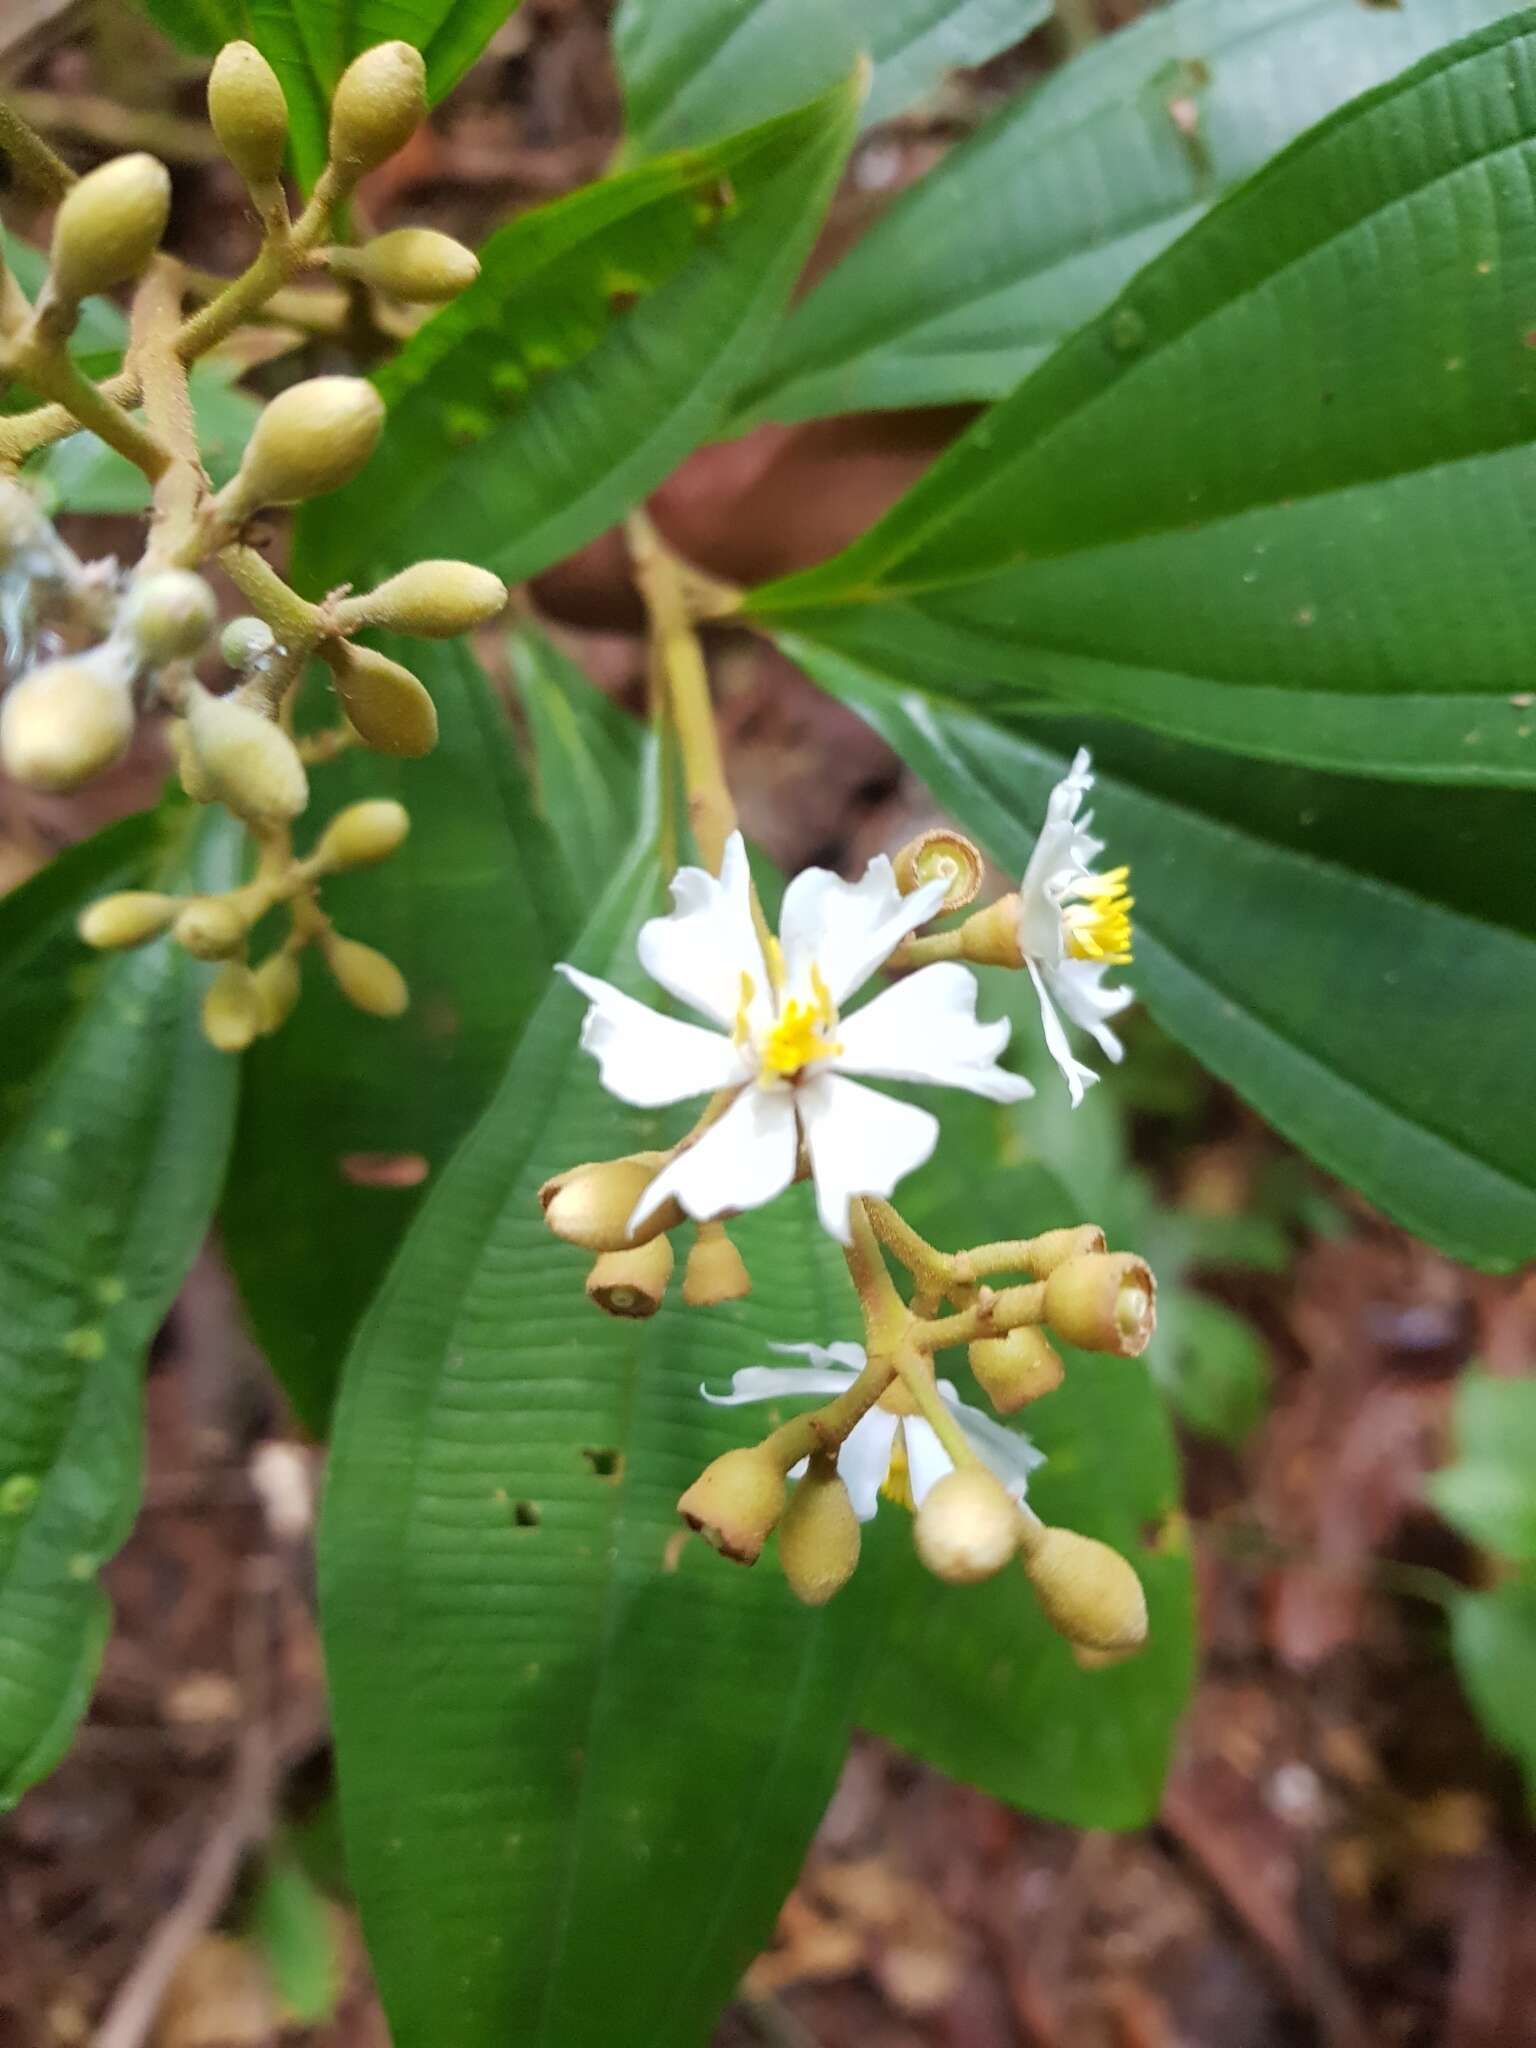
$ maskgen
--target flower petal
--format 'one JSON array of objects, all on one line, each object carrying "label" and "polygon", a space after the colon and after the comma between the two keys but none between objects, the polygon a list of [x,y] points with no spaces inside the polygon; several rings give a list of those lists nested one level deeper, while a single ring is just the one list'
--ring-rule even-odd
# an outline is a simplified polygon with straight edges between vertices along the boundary
[{"label": "flower petal", "polygon": [[933,1151],[940,1126],[930,1112],[884,1096],[837,1074],[820,1074],[795,1092],[816,1188],[819,1212],[824,1227],[842,1242],[850,1242],[849,1203],[858,1195],[889,1196],[902,1177],[924,1163]]},{"label": "flower petal", "polygon": [[734,1024],[741,999],[743,973],[750,978],[754,993],[753,1022],[766,1022],[771,1013],[771,989],[751,910],[750,875],[741,833],[733,833],[726,844],[719,879],[699,867],[680,868],[672,883],[673,910],[666,915],[648,920],[639,933],[636,952],[646,971],[662,987],[729,1031]]},{"label": "flower petal", "polygon": [[645,1191],[630,1220],[631,1233],[670,1196],[690,1215],[701,1222],[730,1211],[752,1209],[771,1200],[793,1181],[797,1162],[797,1131],[792,1099],[789,1093],[747,1086],[718,1120],[655,1177]]},{"label": "flower petal", "polygon": [[699,1026],[666,1016],[633,999],[609,983],[560,962],[556,970],[588,999],[589,1006],[581,1028],[580,1044],[597,1059],[603,1086],[623,1100],[640,1107],[663,1106],[743,1082],[744,1064],[740,1050],[728,1038]]},{"label": "flower petal", "polygon": [[1026,1435],[1011,1429],[979,1410],[960,1401],[951,1383],[942,1382],[941,1391],[952,1408],[968,1441],[1016,1500],[1026,1498],[1028,1475],[1045,1461],[1045,1456]]},{"label": "flower petal", "polygon": [[852,1429],[839,1450],[838,1470],[848,1489],[857,1518],[861,1523],[871,1520],[877,1512],[880,1492],[889,1471],[898,1417],[877,1406],[868,1411]]},{"label": "flower petal", "polygon": [[1123,1058],[1123,1045],[1117,1034],[1105,1022],[1135,1002],[1134,991],[1127,986],[1103,987],[1103,976],[1111,970],[1105,963],[1068,959],[1046,977],[1053,996],[1068,1020],[1091,1034],[1109,1059],[1117,1063]]},{"label": "flower petal", "polygon": [[1032,960],[1026,963],[1038,997],[1047,1050],[1066,1079],[1073,1107],[1080,1105],[1087,1088],[1095,1084],[1099,1077],[1094,1070],[1076,1059],[1072,1052],[1064,1029],[1053,1005],[1040,969]]},{"label": "flower petal", "polygon": [[829,1064],[833,1070],[891,1080],[954,1086],[1002,1103],[1020,1100],[1034,1093],[1032,1084],[995,1064],[1008,1042],[1011,1027],[1006,1018],[986,1025],[976,1019],[977,981],[969,969],[952,961],[931,965],[887,988],[851,1017],[841,1020],[838,1035],[843,1049]]},{"label": "flower petal", "polygon": [[850,1377],[855,1377],[863,1370],[868,1358],[862,1346],[852,1342],[837,1342],[825,1347],[810,1343],[791,1344],[774,1342],[769,1345],[770,1349],[782,1354],[806,1356],[817,1369],[826,1370],[834,1366],[845,1368]]},{"label": "flower petal", "polygon": [[935,1483],[954,1469],[953,1461],[929,1423],[918,1417],[906,1417],[903,1424],[908,1465],[909,1481],[914,1509],[920,1508],[927,1494]]},{"label": "flower petal", "polygon": [[840,1004],[881,965],[904,936],[935,914],[948,886],[938,880],[902,897],[889,859],[882,855],[871,860],[861,880],[853,884],[820,867],[803,870],[789,884],[783,901],[780,929],[789,992],[804,1001],[811,995],[811,968],[818,968],[834,1003]]},{"label": "flower petal", "polygon": [[838,1369],[820,1370],[810,1367],[784,1367],[750,1366],[732,1374],[730,1394],[716,1395],[701,1383],[700,1392],[711,1405],[739,1405],[783,1398],[795,1399],[834,1396],[844,1392],[857,1376],[856,1372]]}]

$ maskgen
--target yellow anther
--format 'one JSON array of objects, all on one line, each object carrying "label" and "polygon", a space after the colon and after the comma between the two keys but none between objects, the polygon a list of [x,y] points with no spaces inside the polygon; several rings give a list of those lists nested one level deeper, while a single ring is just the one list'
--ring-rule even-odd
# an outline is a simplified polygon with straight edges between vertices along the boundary
[{"label": "yellow anther", "polygon": [[812,987],[817,1001],[818,1014],[823,1025],[829,1031],[835,1027],[837,1014],[830,992],[819,967],[813,962],[810,975]]},{"label": "yellow anther", "polygon": [[1125,892],[1130,868],[1123,865],[1101,876],[1089,875],[1077,884],[1076,893],[1080,900],[1064,907],[1065,940],[1068,956],[1109,965],[1127,965],[1132,957],[1132,927],[1130,913],[1135,900]]},{"label": "yellow anther", "polygon": [[743,970],[740,977],[740,988],[738,1006],[733,1031],[733,1044],[739,1047],[749,1043],[750,1034],[749,1013],[755,994],[755,985],[749,973]]},{"label": "yellow anther", "polygon": [[787,974],[782,946],[778,938],[770,934],[766,937],[764,948],[770,983],[776,993],[782,990],[787,978]]},{"label": "yellow anther", "polygon": [[904,1428],[898,1428],[893,1438],[890,1462],[886,1476],[880,1488],[882,1497],[911,1512],[914,1508]]},{"label": "yellow anther", "polygon": [[790,998],[763,1044],[759,1055],[764,1070],[783,1077],[793,1076],[813,1062],[834,1056],[842,1050],[840,1043],[821,1037],[821,1026],[835,1021],[835,1011],[829,1019],[819,1005],[808,1005]]}]

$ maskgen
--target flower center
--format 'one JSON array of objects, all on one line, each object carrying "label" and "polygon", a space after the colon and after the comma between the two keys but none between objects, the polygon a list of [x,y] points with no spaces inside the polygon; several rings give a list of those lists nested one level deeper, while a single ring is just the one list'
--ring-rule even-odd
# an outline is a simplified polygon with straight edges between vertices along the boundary
[{"label": "flower center", "polygon": [[1121,866],[1103,875],[1086,875],[1074,885],[1073,893],[1079,900],[1065,904],[1062,911],[1066,952],[1070,957],[1113,965],[1128,964],[1132,957],[1132,927],[1130,915],[1134,900],[1127,892],[1128,866]]},{"label": "flower center", "polygon": [[[811,1064],[837,1055],[843,1049],[834,1036],[839,1016],[819,967],[811,966],[812,1001],[802,1002],[792,997],[784,1002],[771,1026],[761,1035],[756,1047],[761,1074],[790,1080]],[[746,1045],[751,1037],[749,1010],[755,991],[750,975],[743,974],[740,1000],[733,1036],[737,1044]]]}]

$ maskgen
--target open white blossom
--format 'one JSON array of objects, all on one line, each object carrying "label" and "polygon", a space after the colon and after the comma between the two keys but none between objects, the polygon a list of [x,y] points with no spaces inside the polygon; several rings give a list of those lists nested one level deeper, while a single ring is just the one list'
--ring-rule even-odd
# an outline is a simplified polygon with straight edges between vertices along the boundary
[{"label": "open white blossom", "polygon": [[1105,988],[1104,975],[1131,960],[1131,898],[1126,892],[1127,866],[1096,874],[1092,865],[1104,844],[1091,835],[1092,813],[1077,814],[1093,780],[1089,750],[1079,749],[1068,773],[1051,792],[1046,818],[1020,885],[1017,938],[1038,997],[1048,1050],[1066,1079],[1074,1107],[1098,1077],[1093,1069],[1075,1058],[1059,1014],[1091,1035],[1109,1059],[1118,1062],[1123,1057],[1123,1044],[1107,1022],[1135,1000],[1129,987]]},{"label": "open white blossom", "polygon": [[[916,1416],[895,1414],[877,1403],[854,1425],[838,1452],[838,1467],[860,1522],[874,1518],[881,1494],[915,1510],[931,1487],[953,1468],[953,1461],[930,1424]],[[734,1405],[784,1399],[828,1398],[841,1394],[854,1383],[865,1364],[865,1351],[854,1343],[841,1343],[822,1348],[813,1344],[772,1346],[777,1351],[806,1357],[812,1362],[803,1366],[745,1368],[733,1374],[730,1393],[716,1396],[701,1386],[705,1398],[715,1405]],[[1028,1439],[961,1401],[953,1382],[938,1380],[938,1390],[974,1450],[1017,1502],[1026,1498],[1028,1475],[1045,1457]],[[792,1479],[804,1475],[807,1460],[791,1468]]]},{"label": "open white blossom", "polygon": [[684,867],[672,883],[673,910],[642,927],[637,948],[641,964],[663,988],[709,1020],[711,1028],[665,1016],[596,978],[563,964],[558,970],[590,1001],[580,1042],[598,1061],[604,1086],[628,1103],[651,1108],[729,1090],[728,1106],[652,1180],[631,1218],[632,1230],[670,1197],[698,1221],[763,1205],[793,1182],[803,1142],[824,1227],[846,1243],[851,1200],[862,1195],[884,1196],[932,1154],[939,1126],[930,1112],[865,1088],[849,1076],[954,1086],[1005,1103],[1032,1093],[1030,1085],[996,1065],[1010,1035],[1007,1020],[983,1025],[976,1016],[977,983],[969,970],[953,962],[933,964],[893,985],[849,1017],[839,1007],[877,970],[907,934],[936,913],[948,886],[941,879],[902,897],[887,858],[876,857],[856,884],[817,868],[800,873],[785,891],[779,939],[762,944],[754,923],[746,852],[740,834],[730,836],[719,876]]}]

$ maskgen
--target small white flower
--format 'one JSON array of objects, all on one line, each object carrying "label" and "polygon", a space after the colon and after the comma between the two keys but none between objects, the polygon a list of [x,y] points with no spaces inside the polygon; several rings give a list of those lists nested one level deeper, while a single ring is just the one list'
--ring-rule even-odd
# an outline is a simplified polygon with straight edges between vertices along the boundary
[{"label": "small white flower", "polygon": [[[933,1484],[953,1469],[953,1461],[930,1424],[916,1416],[894,1414],[877,1403],[855,1424],[839,1450],[838,1467],[860,1522],[874,1518],[881,1492],[914,1509],[920,1506]],[[824,1348],[812,1344],[772,1346],[773,1350],[807,1357],[810,1365],[789,1367],[748,1367],[733,1374],[731,1393],[717,1396],[700,1387],[705,1399],[716,1405],[736,1405],[789,1398],[831,1398],[850,1388],[865,1365],[865,1351],[857,1344],[839,1343]],[[1028,1439],[961,1401],[952,1382],[939,1380],[937,1389],[973,1448],[1016,1501],[1025,1501],[1029,1473],[1045,1459]],[[793,1479],[804,1475],[807,1461],[801,1461],[789,1474]]]},{"label": "small white flower", "polygon": [[1051,793],[1046,818],[1021,883],[1017,938],[1038,997],[1048,1050],[1066,1079],[1074,1107],[1099,1076],[1074,1057],[1057,1010],[1093,1037],[1110,1060],[1117,1062],[1124,1056],[1121,1041],[1106,1021],[1135,1001],[1129,987],[1104,988],[1103,981],[1110,968],[1130,963],[1132,898],[1125,893],[1129,869],[1123,866],[1098,875],[1091,866],[1104,844],[1091,835],[1092,812],[1078,816],[1079,806],[1093,783],[1089,750],[1079,749],[1068,773]]},{"label": "small white flower", "polygon": [[725,1110],[652,1181],[633,1214],[633,1229],[670,1197],[698,1221],[763,1205],[792,1183],[803,1141],[824,1227],[846,1243],[851,1200],[862,1195],[886,1196],[932,1153],[939,1126],[930,1112],[861,1087],[849,1075],[958,1087],[999,1102],[1019,1100],[1033,1089],[995,1064],[1010,1035],[1007,1020],[983,1025],[975,1015],[977,986],[971,971],[953,962],[930,965],[886,990],[850,1017],[839,1007],[942,902],[947,884],[940,879],[903,898],[883,855],[853,884],[819,868],[802,871],[785,891],[780,936],[764,950],[754,924],[746,853],[740,834],[731,835],[718,879],[699,868],[680,869],[672,888],[674,909],[642,927],[637,948],[641,964],[662,987],[711,1021],[712,1029],[666,1016],[563,963],[558,970],[590,1001],[580,1042],[598,1061],[604,1086],[636,1106],[655,1107],[718,1091],[735,1091]]}]

